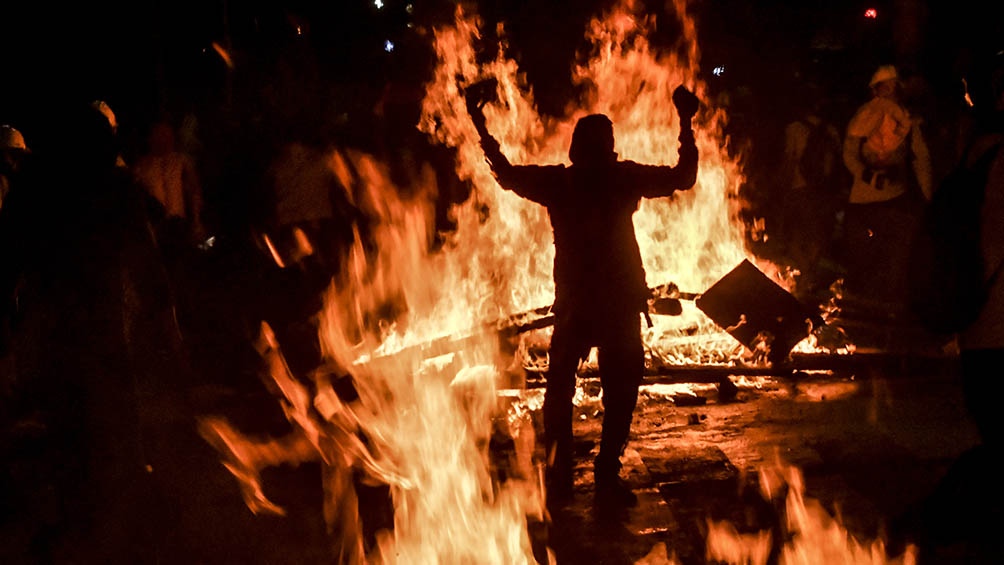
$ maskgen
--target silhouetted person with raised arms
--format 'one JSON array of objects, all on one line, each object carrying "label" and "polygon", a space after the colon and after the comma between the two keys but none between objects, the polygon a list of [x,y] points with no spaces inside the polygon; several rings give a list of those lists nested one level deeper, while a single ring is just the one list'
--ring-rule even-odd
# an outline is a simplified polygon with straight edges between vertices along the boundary
[{"label": "silhouetted person with raised arms", "polygon": [[600,449],[594,463],[596,503],[602,506],[632,506],[637,498],[620,479],[620,458],[626,445],[644,369],[644,353],[641,335],[641,313],[646,311],[650,295],[632,218],[642,198],[658,198],[691,188],[696,182],[698,153],[690,121],[699,108],[699,100],[681,85],[672,96],[681,119],[679,162],[676,166],[658,166],[618,160],[611,121],[606,115],[596,114],[581,118],[574,129],[569,154],[572,166],[515,166],[502,154],[498,143],[488,132],[480,109],[484,91],[483,85],[467,92],[467,106],[479,133],[485,154],[500,185],[547,208],[554,235],[555,324],[552,337],[543,411],[547,466],[546,477],[549,503],[559,502],[571,496],[573,484],[573,402],[578,364],[594,345],[598,348],[604,412]]}]

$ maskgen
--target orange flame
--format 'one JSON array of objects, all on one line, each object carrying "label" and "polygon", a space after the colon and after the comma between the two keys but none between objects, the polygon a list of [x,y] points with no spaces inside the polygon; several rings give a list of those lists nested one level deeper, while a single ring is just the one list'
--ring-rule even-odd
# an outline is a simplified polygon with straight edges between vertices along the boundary
[{"label": "orange flame", "polygon": [[[868,543],[859,542],[816,500],[806,497],[803,476],[797,468],[780,464],[761,471],[761,488],[766,499],[773,500],[786,488],[787,494],[784,503],[786,522],[784,526],[790,540],[780,550],[777,562],[782,565],[814,565],[822,563],[839,563],[869,565],[915,565],[917,561],[917,547],[909,545],[902,556],[887,558],[884,542],[878,540]],[[707,558],[716,562],[740,565],[762,565],[767,563],[771,548],[771,532],[757,532],[740,535],[730,523],[710,521],[707,541]]]}]

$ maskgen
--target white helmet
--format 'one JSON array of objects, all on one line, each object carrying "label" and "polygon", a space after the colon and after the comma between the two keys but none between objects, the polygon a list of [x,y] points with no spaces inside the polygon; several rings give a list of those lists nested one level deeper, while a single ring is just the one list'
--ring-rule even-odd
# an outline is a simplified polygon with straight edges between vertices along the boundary
[{"label": "white helmet", "polygon": [[0,125],[0,149],[9,150],[15,150],[28,151],[24,138],[20,131],[13,127],[8,125]]},{"label": "white helmet", "polygon": [[883,65],[878,68],[873,75],[869,83],[869,87],[873,87],[882,82],[893,80],[894,81],[898,81],[899,79],[896,67],[892,65]]}]

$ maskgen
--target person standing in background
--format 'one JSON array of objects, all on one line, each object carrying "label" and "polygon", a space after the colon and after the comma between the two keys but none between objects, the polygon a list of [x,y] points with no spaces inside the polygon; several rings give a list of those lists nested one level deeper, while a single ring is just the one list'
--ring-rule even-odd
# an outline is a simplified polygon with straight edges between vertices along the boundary
[{"label": "person standing in background", "polygon": [[786,125],[784,132],[784,147],[781,162],[781,172],[787,192],[782,200],[781,223],[778,231],[785,250],[785,255],[799,272],[796,291],[801,295],[811,295],[819,285],[829,286],[832,280],[824,280],[821,262],[830,256],[841,200],[846,197],[846,171],[842,162],[842,141],[840,132],[833,122],[832,109],[833,103],[817,85],[809,84],[806,88],[803,110]]},{"label": "person standing in background", "polygon": [[1000,489],[999,464],[1004,446],[1004,424],[999,415],[999,400],[1004,389],[999,369],[1004,359],[1004,277],[999,275],[1004,266],[1004,49],[988,49],[978,56],[965,76],[967,84],[966,95],[971,112],[967,119],[974,126],[956,168],[979,173],[966,178],[984,180],[982,206],[979,211],[979,235],[986,299],[973,322],[957,332],[961,385],[967,411],[979,433],[979,443],[961,454],[931,491],[917,501],[892,524],[891,537],[895,549],[908,542],[918,545],[922,551],[935,556],[942,548],[970,545],[994,548],[1000,558],[999,532],[1004,519],[1004,491]]},{"label": "person standing in background", "polygon": [[843,145],[843,162],[853,178],[845,214],[844,237],[841,253],[846,271],[846,290],[856,300],[895,312],[904,307],[906,259],[909,253],[909,241],[920,215],[933,193],[933,181],[931,159],[919,118],[913,116],[900,102],[901,81],[895,66],[883,65],[876,70],[869,83],[873,98],[858,108],[848,124]]},{"label": "person standing in background", "polygon": [[178,149],[175,129],[169,121],[162,120],[154,123],[149,130],[147,151],[136,159],[133,172],[148,192],[160,204],[162,215],[155,227],[158,241],[167,258],[172,261],[178,258],[184,249],[198,241],[205,235],[202,220],[203,195],[200,178],[193,157]]}]

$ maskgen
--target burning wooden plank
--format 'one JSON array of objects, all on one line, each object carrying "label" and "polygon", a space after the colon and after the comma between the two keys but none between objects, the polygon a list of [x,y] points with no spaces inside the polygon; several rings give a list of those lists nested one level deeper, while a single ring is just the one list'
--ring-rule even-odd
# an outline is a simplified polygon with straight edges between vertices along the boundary
[{"label": "burning wooden plank", "polygon": [[[819,313],[813,308],[802,303],[789,292],[769,278],[747,259],[742,262],[703,293],[682,292],[674,283],[667,283],[650,288],[649,314],[676,316],[682,313],[681,300],[693,301],[702,312],[752,353],[755,361],[760,366],[779,363],[787,358],[795,346],[807,337],[826,325]],[[407,347],[366,361],[373,361],[386,357],[417,355],[422,358],[430,358],[462,350],[470,341],[484,339],[485,335],[494,333],[503,342],[525,333],[549,327],[554,324],[555,316],[549,306],[522,312],[475,327],[467,332],[444,336]],[[696,340],[708,338],[691,336],[683,339]]]},{"label": "burning wooden plank", "polygon": [[[405,347],[385,354],[361,357],[360,364],[368,364],[393,358],[400,359],[407,358],[428,359],[464,350],[469,344],[480,342],[492,334],[501,342],[505,342],[525,333],[553,326],[555,318],[550,305],[518,313],[475,326],[466,331],[442,336]],[[679,300],[694,300],[701,294],[681,292],[674,283],[666,283],[649,289],[651,294],[648,313],[660,315],[679,315],[683,310]]]}]

